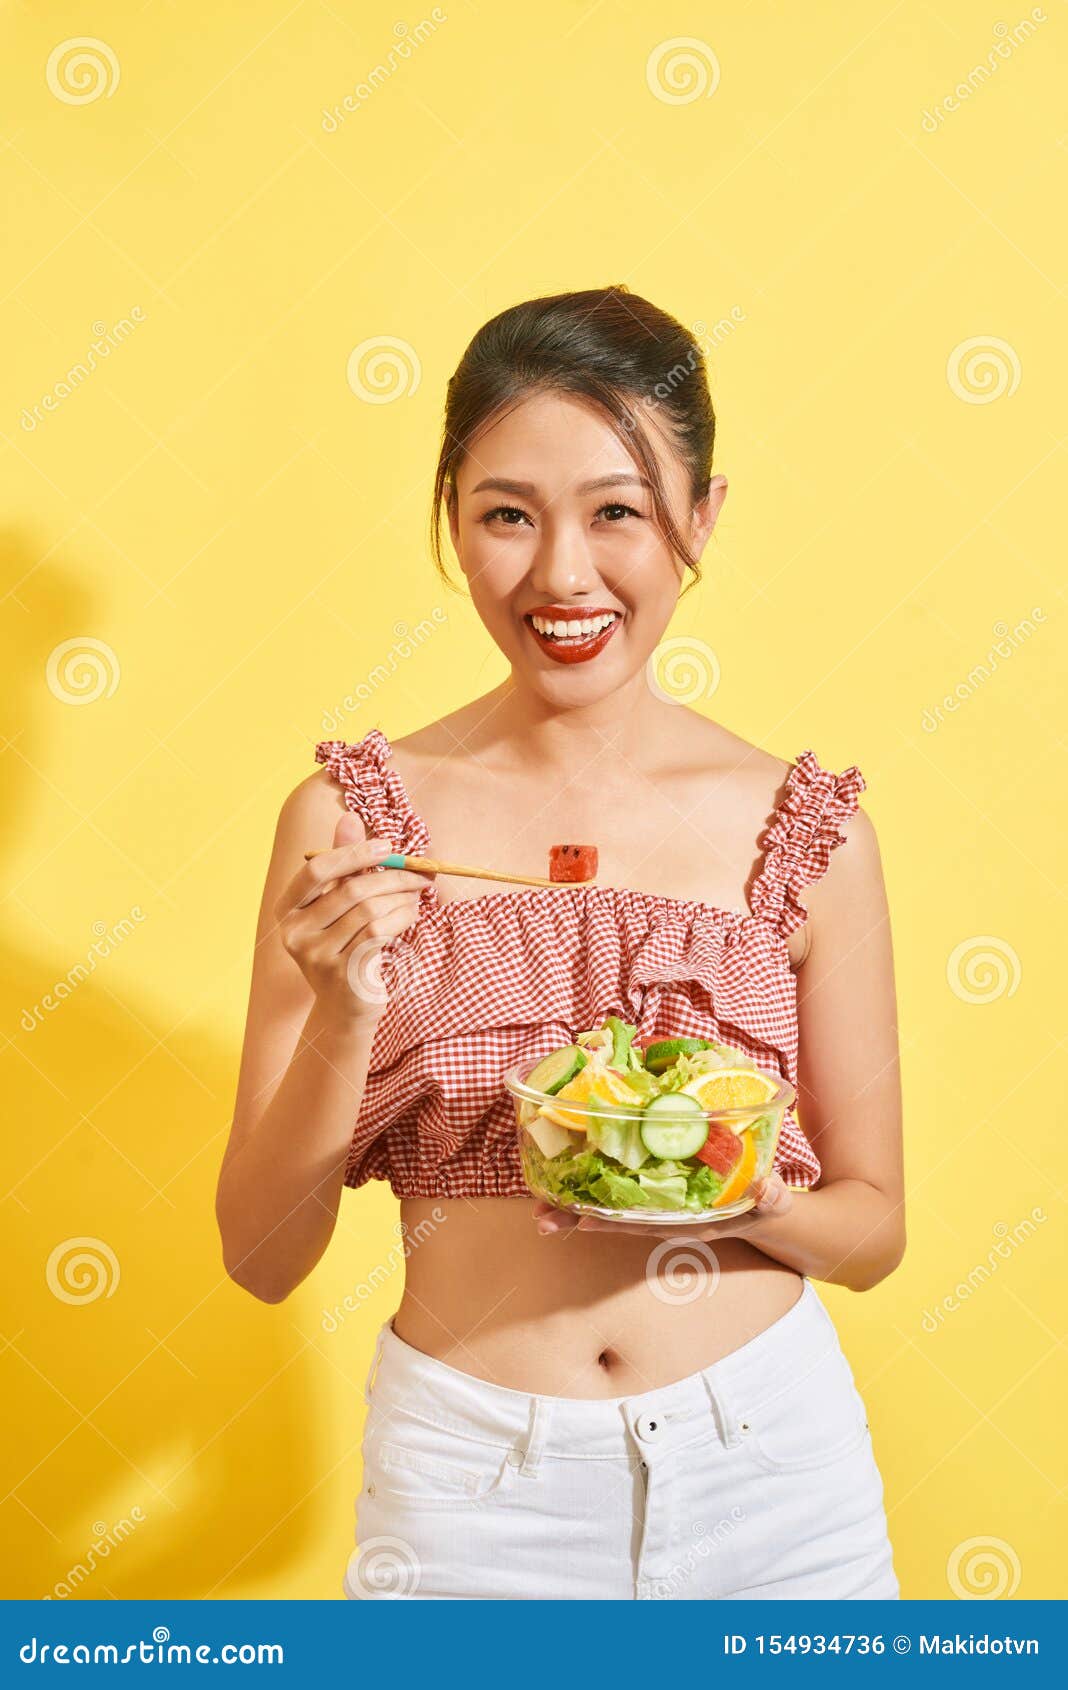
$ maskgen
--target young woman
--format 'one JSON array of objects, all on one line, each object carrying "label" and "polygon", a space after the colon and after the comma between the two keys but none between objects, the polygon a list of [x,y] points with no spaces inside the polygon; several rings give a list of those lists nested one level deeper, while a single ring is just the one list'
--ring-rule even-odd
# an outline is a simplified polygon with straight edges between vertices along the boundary
[{"label": "young woman", "polygon": [[[900,1104],[890,930],[875,831],[858,805],[861,771],[828,772],[809,749],[787,764],[673,698],[656,656],[688,568],[694,575],[728,487],[711,469],[714,421],[700,349],[676,320],[620,287],[536,299],[503,312],[477,332],[449,385],[432,536],[439,569],[441,508],[475,608],[510,669],[502,685],[394,744],[375,726],[358,741],[320,743],[317,769],[283,804],[264,893],[234,1123],[219,1182],[218,1213],[227,1272],[259,1299],[280,1302],[309,1275],[330,1242],[343,1186],[388,1179],[406,1230],[406,1282],[398,1310],[378,1333],[369,1379],[356,1542],[343,1583],[352,1598],[898,1597],[865,1407],[812,1279],[868,1290],[895,1268],[904,1250]],[[800,1118],[787,1114],[773,1174],[742,1218],[663,1234],[575,1216],[532,1199],[523,1182],[503,1070],[550,1052],[613,1013],[637,1025],[637,1039],[702,1034],[732,1044],[797,1086]],[[551,843],[593,841],[601,852],[598,884],[569,894],[376,867],[392,851],[543,874]],[[750,661],[782,667],[754,628]]]}]

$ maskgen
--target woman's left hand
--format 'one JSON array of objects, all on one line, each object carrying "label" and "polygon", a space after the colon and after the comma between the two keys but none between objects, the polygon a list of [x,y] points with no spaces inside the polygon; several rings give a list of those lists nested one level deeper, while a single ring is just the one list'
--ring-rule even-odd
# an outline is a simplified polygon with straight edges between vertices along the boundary
[{"label": "woman's left hand", "polygon": [[788,1212],[792,1204],[792,1195],[779,1174],[773,1172],[764,1181],[755,1183],[750,1189],[756,1198],[755,1206],[743,1214],[724,1221],[695,1222],[691,1225],[675,1223],[659,1226],[652,1222],[625,1222],[575,1212],[540,1199],[534,1200],[533,1213],[538,1234],[547,1235],[577,1231],[603,1231],[618,1235],[703,1241],[710,1242],[731,1237],[744,1237],[760,1229],[767,1231],[767,1222]]}]

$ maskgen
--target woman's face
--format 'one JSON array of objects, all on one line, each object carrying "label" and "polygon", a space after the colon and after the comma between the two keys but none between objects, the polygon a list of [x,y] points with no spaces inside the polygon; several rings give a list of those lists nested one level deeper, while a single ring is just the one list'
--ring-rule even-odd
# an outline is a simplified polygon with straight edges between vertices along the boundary
[{"label": "woman's face", "polygon": [[[480,436],[458,470],[456,506],[450,513],[451,536],[479,616],[512,665],[514,676],[557,705],[590,703],[613,692],[641,671],[665,632],[680,591],[684,568],[655,524],[651,492],[636,465],[605,419],[591,408],[563,395],[541,394],[521,403]],[[672,514],[698,557],[704,548],[727,490],[724,476],[713,476],[706,498],[693,507],[687,471],[667,440],[653,411],[642,422],[660,466]]]}]

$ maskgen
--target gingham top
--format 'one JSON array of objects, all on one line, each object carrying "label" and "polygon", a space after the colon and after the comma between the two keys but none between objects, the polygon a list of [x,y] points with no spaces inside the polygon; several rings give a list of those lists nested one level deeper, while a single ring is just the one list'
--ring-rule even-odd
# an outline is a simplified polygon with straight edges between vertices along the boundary
[{"label": "gingham top", "polygon": [[[417,921],[374,956],[372,988],[389,995],[373,1041],[369,1072],[347,1161],[345,1184],[354,1187],[379,1177],[400,1197],[527,1196],[516,1141],[514,1105],[500,1078],[512,1064],[531,1064],[613,1013],[637,1025],[636,1043],[669,1036],[710,1036],[743,1050],[763,1067],[797,1085],[796,978],[789,965],[786,937],[807,919],[798,893],[826,872],[832,850],[844,842],[841,826],[855,813],[865,782],[857,766],[830,774],[807,749],[791,768],[784,797],[764,834],[765,856],[746,911],[605,885],[565,892],[536,887],[440,902],[434,882],[420,891]],[[428,829],[412,805],[383,731],[373,727],[357,745],[334,739],[317,744],[315,757],[343,787],[345,805],[399,853],[432,854]],[[821,1174],[818,1159],[789,1109],[784,1118],[775,1165],[789,1186],[810,1187]]]}]

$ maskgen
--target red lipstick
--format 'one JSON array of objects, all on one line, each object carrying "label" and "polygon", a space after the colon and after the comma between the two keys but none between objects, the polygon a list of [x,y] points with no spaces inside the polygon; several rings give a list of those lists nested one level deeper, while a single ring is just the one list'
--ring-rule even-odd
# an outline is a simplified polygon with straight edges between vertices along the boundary
[{"label": "red lipstick", "polygon": [[[538,647],[556,663],[574,663],[588,661],[604,649],[622,620],[622,613],[612,607],[593,607],[545,605],[524,614],[524,620]],[[574,633],[569,633],[561,625],[580,624]],[[541,627],[535,627],[535,618]]]}]

